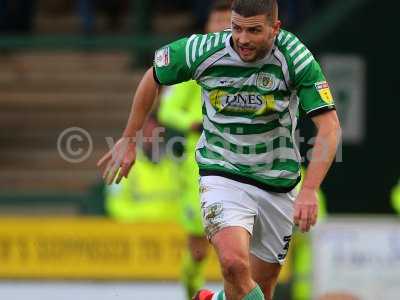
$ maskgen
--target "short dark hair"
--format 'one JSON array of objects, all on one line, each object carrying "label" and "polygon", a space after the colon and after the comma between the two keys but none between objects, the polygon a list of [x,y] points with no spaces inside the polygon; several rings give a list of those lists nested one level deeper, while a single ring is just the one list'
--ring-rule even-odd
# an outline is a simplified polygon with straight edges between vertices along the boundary
[{"label": "short dark hair", "polygon": [[211,6],[210,8],[210,12],[220,11],[224,11],[231,10],[231,2],[233,1],[225,0],[215,0]]},{"label": "short dark hair", "polygon": [[233,0],[231,7],[232,11],[244,17],[250,17],[265,14],[271,20],[277,19],[278,15],[278,6],[276,0]]}]

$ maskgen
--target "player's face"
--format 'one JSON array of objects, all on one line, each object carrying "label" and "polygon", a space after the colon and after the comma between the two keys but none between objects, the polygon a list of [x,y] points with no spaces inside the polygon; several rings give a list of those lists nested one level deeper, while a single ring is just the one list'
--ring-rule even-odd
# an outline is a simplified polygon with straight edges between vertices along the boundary
[{"label": "player's face", "polygon": [[221,31],[230,27],[231,23],[231,10],[229,9],[230,10],[220,11],[212,11],[210,15],[208,21],[206,25],[206,31],[209,32],[217,32]]},{"label": "player's face", "polygon": [[259,15],[246,18],[232,11],[232,17],[231,21],[232,25],[232,36],[235,50],[244,62],[252,62],[264,57],[272,47],[273,40],[278,33],[280,28],[280,21],[278,20],[272,21],[268,19],[266,15]]}]

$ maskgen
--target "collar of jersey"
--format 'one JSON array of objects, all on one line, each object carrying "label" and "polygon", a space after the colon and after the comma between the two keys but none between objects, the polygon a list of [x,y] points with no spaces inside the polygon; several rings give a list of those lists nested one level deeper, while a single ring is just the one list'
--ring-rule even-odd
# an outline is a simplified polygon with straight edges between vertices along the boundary
[{"label": "collar of jersey", "polygon": [[232,36],[231,32],[225,42],[225,46],[229,55],[230,55],[232,59],[238,62],[243,65],[251,67],[256,67],[264,65],[270,63],[273,57],[273,52],[275,48],[275,42],[274,40],[273,45],[270,50],[265,56],[265,57],[254,62],[246,62],[242,61],[242,60],[238,54],[233,48],[231,45]]}]

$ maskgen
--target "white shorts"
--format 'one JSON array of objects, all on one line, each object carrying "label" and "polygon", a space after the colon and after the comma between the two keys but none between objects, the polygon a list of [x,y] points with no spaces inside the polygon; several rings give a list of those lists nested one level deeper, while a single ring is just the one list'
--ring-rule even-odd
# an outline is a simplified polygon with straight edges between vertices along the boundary
[{"label": "white shorts", "polygon": [[200,179],[201,204],[204,228],[209,239],[217,232],[223,228],[235,226],[239,226],[244,228],[251,234],[250,245],[250,253],[262,260],[267,262],[283,264],[288,251],[293,228],[293,220],[294,202],[296,195],[295,189],[288,193],[277,193],[267,192],[257,187],[239,182],[219,176],[205,176]]}]

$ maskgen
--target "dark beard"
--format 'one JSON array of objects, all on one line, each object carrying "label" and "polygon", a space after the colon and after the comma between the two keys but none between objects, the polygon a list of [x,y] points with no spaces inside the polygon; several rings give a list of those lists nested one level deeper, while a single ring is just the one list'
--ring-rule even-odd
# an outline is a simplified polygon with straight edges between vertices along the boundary
[{"label": "dark beard", "polygon": [[257,52],[257,54],[255,60],[256,61],[264,58],[269,52],[271,48],[269,47],[270,48],[266,48],[260,49],[260,52]]}]

